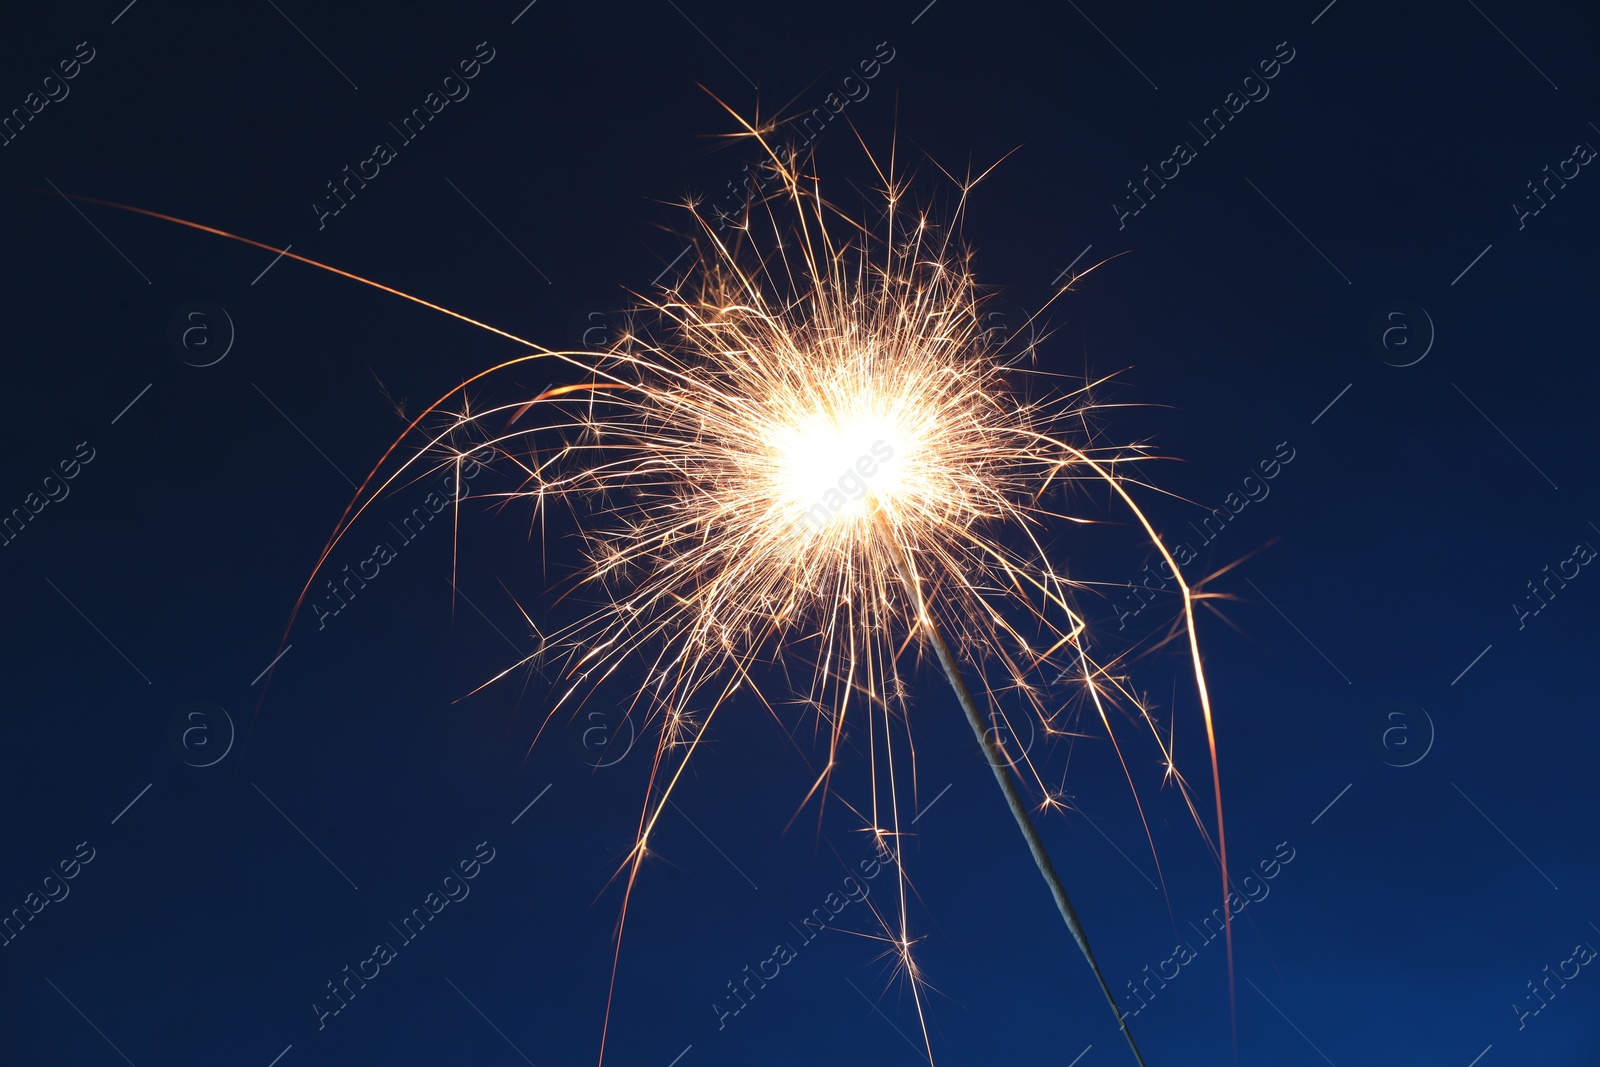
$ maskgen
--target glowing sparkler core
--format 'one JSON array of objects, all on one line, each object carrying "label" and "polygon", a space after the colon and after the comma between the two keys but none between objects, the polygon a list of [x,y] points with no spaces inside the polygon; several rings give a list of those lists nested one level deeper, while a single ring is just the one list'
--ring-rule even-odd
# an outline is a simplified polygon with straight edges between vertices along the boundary
[{"label": "glowing sparkler core", "polygon": [[804,516],[808,526],[821,527],[831,520],[853,522],[857,528],[871,515],[869,501],[889,501],[908,491],[906,432],[892,419],[872,410],[874,397],[866,396],[860,406],[870,410],[839,415],[821,408],[802,414],[798,420],[771,427],[770,438],[775,456],[777,491],[793,514]]}]

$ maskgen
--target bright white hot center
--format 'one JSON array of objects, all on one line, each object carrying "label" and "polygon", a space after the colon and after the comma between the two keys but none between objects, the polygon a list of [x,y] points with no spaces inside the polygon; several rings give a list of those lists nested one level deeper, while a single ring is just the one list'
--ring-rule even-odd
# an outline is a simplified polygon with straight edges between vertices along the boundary
[{"label": "bright white hot center", "polygon": [[772,443],[776,454],[780,493],[787,505],[815,529],[843,516],[866,517],[868,497],[890,497],[901,487],[903,474],[897,444],[897,427],[888,419],[864,415],[842,417],[819,410],[774,428]]}]

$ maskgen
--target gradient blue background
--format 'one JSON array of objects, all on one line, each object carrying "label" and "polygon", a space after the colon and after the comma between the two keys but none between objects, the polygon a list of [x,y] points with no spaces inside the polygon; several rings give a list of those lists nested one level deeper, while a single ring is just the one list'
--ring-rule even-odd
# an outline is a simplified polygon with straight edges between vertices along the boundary
[{"label": "gradient blue background", "polygon": [[[1284,441],[1296,457],[1193,564],[1221,599],[1203,617],[1235,874],[1287,844],[1294,856],[1236,925],[1235,1010],[1224,949],[1211,943],[1132,1020],[1150,1064],[1593,1064],[1600,1056],[1600,979],[1589,967],[1518,1028],[1528,983],[1600,936],[1594,680],[1598,578],[1586,569],[1520,631],[1511,604],[1595,529],[1593,301],[1600,180],[1588,167],[1520,230],[1512,205],[1581,141],[1599,144],[1594,11],[1582,4],[1068,4],[817,4],[759,10],[719,0],[636,5],[521,3],[181,6],[112,2],[0,16],[0,108],[13,108],[83,39],[97,56],[0,156],[6,270],[0,510],[10,512],[83,440],[96,457],[0,555],[6,603],[0,909],[9,913],[85,840],[96,856],[0,955],[0,1060],[83,1064],[594,1063],[621,894],[607,880],[632,839],[648,764],[642,747],[604,770],[563,720],[528,753],[550,698],[537,673],[465,695],[533,647],[518,602],[544,625],[567,617],[546,592],[576,557],[559,522],[543,540],[522,508],[464,510],[454,604],[449,531],[432,527],[325,628],[301,618],[263,700],[261,686],[296,595],[358,480],[420,406],[518,348],[440,315],[287,260],[246,246],[57,197],[56,188],[194,218],[361,273],[550,345],[569,345],[674,259],[685,195],[716,197],[754,158],[698,82],[745,112],[806,113],[885,40],[895,56],[846,114],[876,152],[897,141],[920,201],[949,205],[948,179],[1017,149],[973,195],[964,231],[1008,329],[1049,298],[1058,272],[1114,257],[1052,306],[1038,366],[1072,376],[1115,373],[1100,441],[1147,441],[1174,460],[1150,468],[1152,515],[1180,538]],[[856,905],[720,1031],[712,1005],[868,854],[843,803],[796,812],[825,753],[796,709],[783,727],[744,700],[684,781],[635,894],[617,975],[608,1064],[914,1063],[923,1058],[916,1010]],[[942,679],[923,669],[913,706],[920,818],[906,851],[935,1063],[1132,1063],[1035,873]],[[1130,746],[1163,877],[1110,746],[1096,739],[1032,751],[1081,811],[1045,819],[1044,832],[1116,990],[1164,960],[1220,902],[1216,868],[1148,744]],[[322,232],[310,203],[484,39],[496,59]],[[311,1004],[483,840],[496,859],[348,1008],[319,1031]],[[1119,230],[1114,204],[1282,41],[1295,58],[1178,178]],[[1202,799],[1211,786],[1179,648],[1134,665]],[[1059,531],[1075,575],[1121,587],[1145,562],[1126,526]],[[226,307],[238,336],[225,361],[195,369],[166,340],[169,318],[194,299]],[[240,736],[216,766],[186,766],[166,731],[189,700],[222,706]],[[1368,322],[1396,300],[1425,308],[1437,338],[1424,360],[1370,343]],[[818,167],[841,203],[873,181],[859,144],[839,120],[818,141]],[[865,798],[865,760],[846,758],[837,782],[843,800]],[[373,535],[415,505],[420,486],[376,508]],[[1115,644],[1117,590],[1084,606]],[[501,399],[549,380],[531,371],[484,394]],[[1116,519],[1092,493],[1076,509]]]}]

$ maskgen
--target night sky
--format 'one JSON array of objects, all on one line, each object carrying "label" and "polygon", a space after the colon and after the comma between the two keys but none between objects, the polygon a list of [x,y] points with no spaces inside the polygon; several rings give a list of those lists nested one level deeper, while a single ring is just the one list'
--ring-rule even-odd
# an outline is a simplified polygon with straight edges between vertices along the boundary
[{"label": "night sky", "polygon": [[[672,799],[634,893],[611,991],[619,864],[634,840],[653,744],[621,716],[628,671],[547,728],[554,663],[478,687],[534,651],[535,636],[574,619],[572,525],[487,499],[508,475],[491,467],[452,519],[400,528],[438,485],[402,484],[375,503],[328,566],[366,566],[381,541],[393,554],[338,610],[290,612],[355,488],[420,409],[520,345],[267,250],[76,199],[111,200],[201,222],[362,275],[555,348],[606,343],[636,293],[694,273],[682,202],[736,206],[759,156],[714,97],[808,145],[831,198],[863,215],[891,148],[917,205],[947,215],[960,177],[1001,163],[972,193],[962,227],[1000,339],[1063,383],[1104,377],[1094,443],[1148,443],[1141,500],[1210,599],[1198,624],[1212,688],[1236,907],[1231,992],[1218,866],[1148,738],[1125,749],[1150,832],[1103,730],[1078,740],[1017,735],[1074,809],[1041,818],[1042,832],[1150,1065],[1600,1063],[1600,819],[1595,692],[1600,504],[1593,461],[1595,246],[1600,237],[1597,14],[1583,3],[975,4],[970,1],[752,6],[726,1],[182,5],[113,1],[10,9],[0,20],[0,190],[6,245],[0,575],[8,608],[0,813],[0,1062],[23,1064],[594,1064],[610,997],[607,1064],[913,1064],[926,1059],[916,1004],[875,934],[894,887],[851,810],[869,791],[864,744],[846,743],[828,805],[805,801],[828,746],[774,669],[762,677],[783,721],[736,697]],[[934,1063],[1112,1066],[1134,1062],[1035,870],[943,678],[908,650],[916,756],[904,857]],[[1164,724],[1211,826],[1204,734],[1181,643],[1155,648],[1172,614],[1127,515],[1086,490],[1058,503],[1103,523],[1051,530],[1051,548],[1096,589],[1080,605]],[[558,374],[536,366],[482,385],[477,402],[530,396]],[[819,906],[838,913],[811,939],[797,931]]]}]

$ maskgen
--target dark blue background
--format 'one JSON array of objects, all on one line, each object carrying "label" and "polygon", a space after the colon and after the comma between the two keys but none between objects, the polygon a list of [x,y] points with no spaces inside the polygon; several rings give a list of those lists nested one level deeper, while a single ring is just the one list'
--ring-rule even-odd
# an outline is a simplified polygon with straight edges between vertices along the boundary
[{"label": "dark blue background", "polygon": [[[113,2],[0,16],[0,110],[10,110],[85,39],[96,57],[0,154],[6,260],[0,512],[9,513],[85,440],[95,457],[0,554],[6,604],[0,911],[9,914],[83,841],[95,857],[0,953],[0,1059],[25,1064],[592,1063],[599,1047],[621,892],[607,881],[632,839],[648,763],[644,745],[604,770],[564,719],[528,749],[549,708],[549,685],[526,671],[465,695],[533,647],[517,602],[544,625],[566,617],[547,592],[577,557],[560,523],[542,536],[523,507],[464,509],[454,600],[449,530],[432,527],[322,631],[306,616],[261,697],[292,604],[359,479],[421,406],[518,347],[422,308],[288,260],[252,248],[55,195],[54,187],[195,219],[358,272],[549,345],[572,345],[678,254],[684,196],[717,197],[754,157],[698,82],[748,114],[807,112],[885,40],[895,55],[847,115],[879,154],[896,138],[920,202],[950,203],[947,178],[1013,153],[974,194],[964,230],[1009,329],[1049,298],[1058,272],[1116,256],[1052,306],[1039,366],[1066,374],[1111,374],[1102,442],[1147,441],[1174,461],[1147,468],[1155,521],[1180,539],[1284,441],[1296,457],[1193,564],[1195,578],[1249,557],[1204,588],[1231,597],[1203,615],[1235,874],[1287,844],[1294,856],[1236,925],[1236,1012],[1224,952],[1191,932],[1220,902],[1215,866],[1148,744],[1129,746],[1164,877],[1164,894],[1121,767],[1103,739],[1033,750],[1081,811],[1045,819],[1044,832],[1118,994],[1189,939],[1200,952],[1132,1021],[1150,1064],[1596,1063],[1600,980],[1586,967],[1535,1016],[1527,985],[1600,936],[1593,668],[1600,580],[1586,569],[1520,629],[1513,602],[1596,530],[1593,306],[1600,179],[1587,168],[1520,229],[1513,205],[1580,140],[1596,144],[1596,17],[1585,4],[1066,4],[749,5],[718,0],[637,5],[509,4],[181,5]],[[914,1063],[923,1056],[915,1008],[856,905],[721,1030],[710,1006],[869,854],[845,805],[796,812],[827,752],[797,708],[782,728],[748,700],[723,717],[659,831],[631,907],[616,983],[608,1063]],[[1131,1063],[939,677],[923,670],[912,709],[920,818],[906,854],[936,1063]],[[496,57],[429,128],[319,233],[311,202],[484,39]],[[494,862],[320,1032],[311,1004],[485,840]],[[1282,41],[1295,55],[1255,102],[1121,230],[1113,205]],[[1180,648],[1133,664],[1202,800],[1211,787]],[[1059,534],[1075,575],[1121,587],[1146,562],[1126,525]],[[195,299],[226,307],[238,335],[226,360],[197,369],[167,342],[169,320]],[[818,168],[840,201],[872,177],[856,138],[837,120],[818,141]],[[214,766],[186,766],[167,729],[189,701],[211,702],[211,737],[239,736]],[[1437,337],[1420,363],[1428,326],[1412,312],[1408,350],[1372,344],[1368,323],[1399,300],[1425,309]],[[847,745],[839,797],[864,800],[867,765]],[[373,537],[421,499],[418,485],[375,507]],[[1120,590],[1084,607],[1115,645]],[[479,394],[505,401],[549,380],[528,370]],[[1123,520],[1086,496],[1078,510]]]}]

